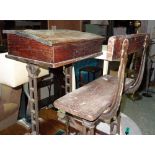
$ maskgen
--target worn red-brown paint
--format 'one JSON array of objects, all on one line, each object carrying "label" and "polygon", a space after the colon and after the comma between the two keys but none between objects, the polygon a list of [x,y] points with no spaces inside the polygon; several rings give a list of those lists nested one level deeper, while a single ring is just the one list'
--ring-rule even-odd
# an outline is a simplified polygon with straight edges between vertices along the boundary
[{"label": "worn red-brown paint", "polygon": [[127,51],[128,54],[134,53],[136,51],[142,50],[144,47],[145,39],[148,44],[149,39],[149,35],[139,34],[132,34],[130,35],[114,36],[109,38],[108,43],[108,49],[106,55],[107,60],[111,60],[109,61],[120,58],[122,46],[122,44],[125,38],[128,39],[130,47],[129,45],[129,47]]},{"label": "worn red-brown paint", "polygon": [[47,62],[48,63],[56,63],[76,58],[86,56],[90,56],[88,55],[93,54],[101,52],[102,48],[103,38],[85,41],[72,42],[64,43],[59,43],[52,46],[49,46],[41,43],[33,39],[27,38],[13,34],[8,34],[8,51],[10,55],[12,55],[30,59]]}]

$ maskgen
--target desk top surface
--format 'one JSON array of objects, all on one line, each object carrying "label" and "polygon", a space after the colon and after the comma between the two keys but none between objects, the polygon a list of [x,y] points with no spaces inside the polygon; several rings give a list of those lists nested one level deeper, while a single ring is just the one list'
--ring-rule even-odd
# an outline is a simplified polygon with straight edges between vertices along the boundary
[{"label": "desk top surface", "polygon": [[4,30],[3,33],[12,34],[18,35],[24,37],[31,39],[33,39],[44,44],[49,45],[47,46],[52,46],[52,45],[60,43],[75,42],[87,40],[99,39],[103,39],[104,37],[94,34],[90,33],[77,31],[69,30]]}]

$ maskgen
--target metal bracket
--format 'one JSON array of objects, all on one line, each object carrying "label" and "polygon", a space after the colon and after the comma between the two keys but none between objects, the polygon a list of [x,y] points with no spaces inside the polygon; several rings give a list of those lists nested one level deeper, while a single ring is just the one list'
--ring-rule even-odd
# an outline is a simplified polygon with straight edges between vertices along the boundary
[{"label": "metal bracket", "polygon": [[37,82],[37,78],[40,72],[40,70],[38,66],[31,64],[27,64],[26,68],[28,72],[29,82],[30,95],[29,102],[30,106],[31,118],[32,129],[31,134],[35,135],[39,134],[39,127],[38,112],[38,97]]}]

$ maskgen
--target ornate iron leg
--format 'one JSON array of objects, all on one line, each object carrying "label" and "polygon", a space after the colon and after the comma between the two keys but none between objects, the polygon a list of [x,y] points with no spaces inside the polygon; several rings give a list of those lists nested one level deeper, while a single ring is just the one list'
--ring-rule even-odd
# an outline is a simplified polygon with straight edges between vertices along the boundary
[{"label": "ornate iron leg", "polygon": [[[65,66],[64,68],[65,82],[65,94],[66,94],[72,91],[72,65],[68,65],[70,66]],[[61,108],[58,112],[58,119],[62,121],[66,124],[66,134],[69,134],[70,130],[69,132],[69,122],[70,122],[69,118],[66,114],[65,111],[62,111]]]},{"label": "ornate iron leg", "polygon": [[[65,94],[66,94],[72,91],[72,67],[74,66],[71,65],[69,66],[65,66]],[[66,131],[67,129],[66,134],[69,134],[70,133],[69,128],[69,117],[66,116]]]},{"label": "ornate iron leg", "polygon": [[39,134],[39,127],[38,112],[38,98],[37,83],[37,78],[39,74],[40,70],[38,66],[32,64],[28,64],[26,67],[28,72],[29,82],[30,97],[29,100],[30,105],[31,117],[31,121],[32,127],[31,127],[32,129],[31,134],[35,135]]},{"label": "ornate iron leg", "polygon": [[72,91],[72,65],[68,66],[66,66],[65,69],[65,94],[66,94]]}]

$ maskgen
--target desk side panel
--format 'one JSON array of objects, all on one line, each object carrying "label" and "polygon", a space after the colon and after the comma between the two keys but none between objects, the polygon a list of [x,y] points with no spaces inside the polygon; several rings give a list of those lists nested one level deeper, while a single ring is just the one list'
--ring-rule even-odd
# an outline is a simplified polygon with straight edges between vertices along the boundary
[{"label": "desk side panel", "polygon": [[94,39],[96,40],[81,41],[77,42],[69,43],[64,44],[55,46],[54,49],[54,63],[63,62],[61,61],[71,60],[71,59],[76,62],[77,59],[80,58],[94,54],[100,53],[102,50],[102,46],[103,40],[101,39]]},{"label": "desk side panel", "polygon": [[53,63],[53,47],[45,45],[32,39],[30,39],[16,35],[12,34],[8,34],[8,54],[21,57],[35,60],[44,61],[49,63]]},{"label": "desk side panel", "polygon": [[51,64],[60,63],[62,64],[60,65],[64,65],[68,62],[66,61],[70,61],[73,63],[82,59],[86,57],[88,57],[94,54],[99,54],[102,50],[102,44],[104,40],[105,39],[99,38],[101,39],[83,40],[75,42],[68,42],[57,44],[52,45],[54,46],[49,46],[36,41],[35,40],[23,37],[13,34],[8,34],[8,53],[11,55],[23,58],[40,61]]}]

